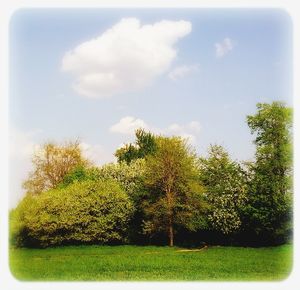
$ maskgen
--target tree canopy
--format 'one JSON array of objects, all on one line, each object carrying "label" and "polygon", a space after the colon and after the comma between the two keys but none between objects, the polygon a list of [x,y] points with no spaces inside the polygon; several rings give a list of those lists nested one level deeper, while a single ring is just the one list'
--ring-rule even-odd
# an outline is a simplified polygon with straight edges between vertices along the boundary
[{"label": "tree canopy", "polygon": [[136,139],[135,143],[131,144],[133,143],[126,144],[115,152],[115,156],[116,156],[119,163],[123,161],[124,161],[128,164],[132,161],[137,159],[146,157],[149,154],[151,154],[155,152],[156,148],[155,135],[150,132],[146,132],[144,129],[140,128],[141,129],[137,129],[135,133]]},{"label": "tree canopy", "polygon": [[61,144],[47,143],[33,155],[33,170],[23,185],[28,194],[11,213],[11,231],[17,245],[30,246],[48,246],[69,243],[108,243],[123,242],[144,244],[155,240],[172,246],[186,238],[192,240],[192,236],[197,239],[196,244],[207,240],[219,244],[233,241],[248,245],[272,245],[282,243],[290,239],[292,231],[292,110],[279,101],[268,104],[257,104],[257,113],[247,116],[247,123],[253,135],[256,147],[255,160],[248,162],[233,161],[229,154],[221,145],[211,145],[207,157],[198,156],[187,140],[177,136],[168,137],[147,132],[143,129],[137,129],[135,142],[127,144],[115,152],[118,162],[95,166],[83,157],[78,141]]},{"label": "tree canopy", "polygon": [[29,173],[29,178],[22,184],[27,193],[35,195],[47,190],[54,188],[63,181],[66,175],[74,169],[79,166],[85,166],[89,163],[83,156],[81,150],[79,142],[74,142],[66,143],[62,145],[58,145],[50,142],[45,144],[40,149],[36,151],[32,159],[33,171]]}]

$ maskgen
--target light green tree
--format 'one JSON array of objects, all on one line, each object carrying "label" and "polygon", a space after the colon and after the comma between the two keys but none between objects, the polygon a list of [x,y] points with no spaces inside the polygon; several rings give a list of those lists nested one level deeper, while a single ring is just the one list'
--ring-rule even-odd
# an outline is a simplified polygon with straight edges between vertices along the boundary
[{"label": "light green tree", "polygon": [[145,184],[150,194],[144,203],[144,207],[146,215],[146,219],[144,225],[144,232],[150,234],[152,233],[163,232],[167,233],[169,240],[169,246],[174,246],[175,227],[182,226],[192,230],[198,229],[202,222],[202,215],[205,209],[205,204],[203,200],[203,188],[199,185],[198,173],[196,167],[196,157],[194,153],[184,140],[179,137],[163,137],[161,136],[156,138],[157,148],[155,153],[146,157],[146,167]]}]

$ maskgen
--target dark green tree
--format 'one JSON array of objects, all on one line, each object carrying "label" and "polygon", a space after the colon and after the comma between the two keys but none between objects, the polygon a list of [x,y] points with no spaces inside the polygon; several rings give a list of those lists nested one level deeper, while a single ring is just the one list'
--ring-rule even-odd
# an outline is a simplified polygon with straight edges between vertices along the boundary
[{"label": "dark green tree", "polygon": [[137,129],[135,133],[136,137],[136,141],[132,144],[133,143],[126,144],[115,152],[115,156],[117,157],[118,163],[124,161],[128,164],[132,161],[137,159],[139,158],[143,158],[149,154],[150,154],[154,153],[156,149],[155,136],[151,132],[147,132],[143,129]]},{"label": "dark green tree", "polygon": [[257,113],[251,116],[247,116],[247,122],[252,134],[256,136],[254,142],[256,146],[256,162],[251,166],[252,176],[250,184],[250,190],[248,195],[249,201],[244,211],[245,217],[245,230],[253,236],[253,239],[260,243],[272,244],[284,242],[289,235],[292,227],[292,220],[291,216],[292,208],[292,190],[291,186],[292,178],[292,151],[291,138],[292,110],[280,102],[274,102],[270,104],[262,103],[257,104]]}]

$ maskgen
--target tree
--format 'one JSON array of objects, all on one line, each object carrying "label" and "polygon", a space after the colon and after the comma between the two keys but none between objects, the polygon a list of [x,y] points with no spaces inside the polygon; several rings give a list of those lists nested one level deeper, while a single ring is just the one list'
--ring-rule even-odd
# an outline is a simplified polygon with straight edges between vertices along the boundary
[{"label": "tree", "polygon": [[257,134],[254,142],[256,146],[256,163],[252,166],[253,176],[250,184],[249,201],[248,205],[245,209],[245,216],[246,230],[261,242],[272,244],[285,241],[291,228],[291,217],[292,195],[291,187],[292,173],[292,151],[291,138],[292,110],[280,102],[274,102],[270,104],[262,103],[257,104],[257,113],[251,116],[247,116],[247,122],[252,134]]},{"label": "tree", "polygon": [[154,153],[156,148],[155,137],[151,132],[147,132],[143,129],[137,129],[135,133],[136,137],[136,140],[134,144],[131,143],[127,144],[120,148],[115,152],[115,156],[116,156],[119,163],[123,161],[124,161],[128,164],[132,161],[141,158],[143,158],[149,154],[153,154]]},{"label": "tree", "polygon": [[199,183],[196,167],[196,157],[185,141],[179,137],[161,137],[156,138],[157,149],[155,153],[146,157],[146,165],[145,184],[150,194],[144,204],[145,212],[147,218],[144,225],[144,232],[150,234],[162,231],[167,233],[169,240],[169,246],[174,246],[174,227],[178,226],[182,226],[192,230],[197,229],[201,223],[201,215],[205,208],[202,197],[203,190]]},{"label": "tree", "polygon": [[209,212],[208,218],[211,224],[212,228],[224,234],[230,234],[238,231],[241,225],[240,209],[245,205],[247,199],[246,195],[247,191],[247,175],[238,163],[230,159],[229,155],[222,146],[214,145],[209,148],[209,154],[208,158],[200,158],[200,174],[201,180],[206,190],[206,196],[208,201],[211,206]]},{"label": "tree", "polygon": [[32,161],[34,167],[33,171],[29,174],[29,178],[23,183],[23,186],[29,194],[36,195],[44,191],[54,188],[63,181],[64,177],[75,168],[79,166],[86,166],[89,162],[83,158],[79,142],[70,142],[63,145],[58,145],[54,143],[47,143],[39,150],[34,154]]}]

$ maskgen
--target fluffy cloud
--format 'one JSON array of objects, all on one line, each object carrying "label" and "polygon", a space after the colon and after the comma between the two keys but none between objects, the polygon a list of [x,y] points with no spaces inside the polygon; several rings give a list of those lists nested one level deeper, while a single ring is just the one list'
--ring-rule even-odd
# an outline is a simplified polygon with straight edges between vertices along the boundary
[{"label": "fluffy cloud", "polygon": [[134,18],[127,18],[120,21],[97,38],[84,42],[65,54],[62,61],[62,70],[70,73],[76,78],[73,87],[78,94],[93,98],[101,98],[108,97],[115,94],[141,89],[150,83],[157,77],[167,72],[173,60],[176,58],[177,52],[174,46],[179,39],[187,35],[191,32],[192,24],[187,21],[169,21],[165,20],[152,24],[142,25],[138,19]]},{"label": "fluffy cloud", "polygon": [[147,124],[142,120],[131,116],[127,116],[123,118],[122,117],[119,122],[110,127],[110,131],[114,133],[119,133],[127,135],[131,135],[134,134],[135,130],[139,128],[149,129],[147,128],[149,128]]},{"label": "fluffy cloud", "polygon": [[113,156],[113,152],[109,152],[103,147],[99,145],[95,145],[84,142],[80,142],[80,146],[84,157],[91,161],[96,165],[102,165],[109,162],[113,162],[117,159]]},{"label": "fluffy cloud", "polygon": [[118,133],[126,135],[134,135],[136,129],[141,128],[145,128],[143,129],[149,130],[157,134],[172,135],[180,136],[184,138],[188,139],[191,144],[195,144],[196,140],[196,137],[199,133],[201,129],[200,123],[196,121],[191,121],[190,123],[182,125],[175,123],[170,125],[165,128],[159,128],[151,126],[141,119],[135,118],[131,116],[125,116],[127,117],[121,118],[119,122],[110,127],[110,131],[113,133]]},{"label": "fluffy cloud", "polygon": [[221,58],[225,56],[228,53],[233,50],[234,46],[234,45],[233,41],[229,38],[224,38],[224,40],[223,41],[219,43],[215,43],[215,50],[216,56],[217,58]]},{"label": "fluffy cloud", "polygon": [[22,188],[22,184],[24,180],[28,177],[28,173],[32,170],[32,166],[31,159],[33,154],[39,147],[33,140],[34,138],[40,131],[23,132],[15,128],[10,128],[10,152],[9,185],[10,190],[9,203],[10,208],[15,207],[20,200],[24,195],[24,191]]},{"label": "fluffy cloud", "polygon": [[200,123],[196,121],[191,121],[190,123],[182,125],[180,125],[176,123],[169,125],[167,128],[158,130],[163,134],[180,136],[188,140],[191,144],[195,144],[196,142],[197,134],[200,132],[201,128]]},{"label": "fluffy cloud", "polygon": [[184,66],[179,66],[174,68],[173,70],[168,73],[168,78],[174,81],[175,81],[178,79],[180,79],[186,77],[186,76],[199,70],[199,66],[197,65],[193,65],[187,66],[189,65],[182,65]]}]

